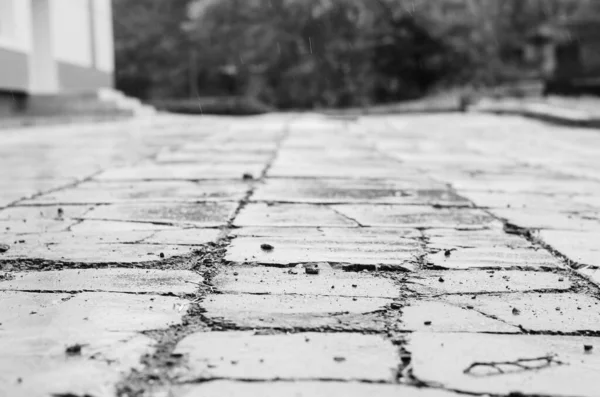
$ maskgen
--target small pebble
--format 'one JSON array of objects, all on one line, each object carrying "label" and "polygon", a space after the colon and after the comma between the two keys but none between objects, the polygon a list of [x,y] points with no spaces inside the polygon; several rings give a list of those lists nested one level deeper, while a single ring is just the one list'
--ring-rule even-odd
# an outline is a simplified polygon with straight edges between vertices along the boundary
[{"label": "small pebble", "polygon": [[11,247],[7,244],[1,244],[0,242],[0,253],[4,253],[8,251],[10,248]]},{"label": "small pebble", "polygon": [[334,361],[339,362],[343,362],[347,360],[343,357],[334,357]]},{"label": "small pebble", "polygon": [[75,344],[66,348],[65,353],[70,356],[76,355],[80,355],[83,346],[79,344]]},{"label": "small pebble", "polygon": [[233,274],[234,276],[238,276],[240,274],[238,272],[234,272]]},{"label": "small pebble", "polygon": [[353,288],[357,288],[357,285],[355,284],[352,285]]},{"label": "small pebble", "polygon": [[310,267],[305,267],[305,273],[307,274],[314,275],[318,275],[320,271],[320,269],[316,266],[308,266]]},{"label": "small pebble", "polygon": [[243,176],[243,180],[252,180],[253,178],[252,174],[248,173],[244,173]]},{"label": "small pebble", "polygon": [[515,315],[520,315],[520,310],[516,308],[513,308],[512,310],[512,314]]},{"label": "small pebble", "polygon": [[160,258],[164,258],[165,256],[165,254],[161,252],[160,255],[159,253]]},{"label": "small pebble", "polygon": [[437,280],[441,283],[445,282],[445,280],[441,277]]},{"label": "small pebble", "polygon": [[584,351],[587,352],[591,352],[593,349],[593,345],[584,345]]},{"label": "small pebble", "polygon": [[274,249],[275,248],[271,245],[266,243],[262,243],[264,244],[261,244],[261,249],[265,251],[270,251]]},{"label": "small pebble", "polygon": [[430,321],[426,321],[425,320],[424,325],[429,326],[433,323]]}]

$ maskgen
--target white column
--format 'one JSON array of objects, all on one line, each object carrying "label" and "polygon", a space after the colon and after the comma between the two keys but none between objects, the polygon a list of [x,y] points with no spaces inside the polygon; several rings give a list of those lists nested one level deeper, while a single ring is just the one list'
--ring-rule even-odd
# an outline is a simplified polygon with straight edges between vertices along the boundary
[{"label": "white column", "polygon": [[31,0],[31,21],[32,33],[31,35],[32,47],[29,59],[30,83],[30,92],[34,94],[39,94],[56,93],[59,89],[58,75],[56,62],[54,56],[53,40],[50,4],[50,0]]}]

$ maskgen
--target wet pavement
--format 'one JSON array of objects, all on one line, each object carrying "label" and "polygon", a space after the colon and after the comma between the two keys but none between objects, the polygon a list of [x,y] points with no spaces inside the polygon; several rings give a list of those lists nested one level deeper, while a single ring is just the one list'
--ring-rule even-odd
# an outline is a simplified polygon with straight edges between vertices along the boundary
[{"label": "wet pavement", "polygon": [[598,396],[600,381],[600,132],[593,129],[567,128],[518,117],[477,114],[371,116],[348,120],[312,114],[285,114],[246,118],[160,116],[152,120],[1,131],[0,169],[0,396],[147,396],[158,397],[225,396],[366,396],[449,397],[462,395],[527,396]]}]

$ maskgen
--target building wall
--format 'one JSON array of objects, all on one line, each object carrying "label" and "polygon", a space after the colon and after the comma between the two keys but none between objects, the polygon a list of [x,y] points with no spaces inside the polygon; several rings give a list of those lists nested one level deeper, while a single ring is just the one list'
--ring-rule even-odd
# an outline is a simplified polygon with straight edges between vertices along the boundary
[{"label": "building wall", "polygon": [[[87,90],[113,86],[114,55],[111,0],[0,0],[0,90],[15,90],[24,92],[37,91],[38,85],[31,76],[40,76],[41,70],[35,66],[34,48],[51,49],[50,59],[54,59],[56,66],[57,87],[59,91],[68,90]],[[49,32],[39,35],[39,24],[37,31],[38,40],[34,36],[32,22],[32,2],[48,2]],[[41,53],[37,49],[35,54]]]},{"label": "building wall", "polygon": [[31,12],[30,7],[30,2],[21,0],[0,0],[0,90],[5,90],[26,91],[29,85],[28,64],[28,55],[31,49],[31,25],[29,16]]}]

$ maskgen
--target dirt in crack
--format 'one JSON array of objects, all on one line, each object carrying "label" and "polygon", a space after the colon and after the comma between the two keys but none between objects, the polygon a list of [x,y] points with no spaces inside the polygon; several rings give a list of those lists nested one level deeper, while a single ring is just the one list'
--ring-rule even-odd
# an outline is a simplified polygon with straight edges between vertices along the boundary
[{"label": "dirt in crack", "polygon": [[206,296],[213,292],[212,280],[222,267],[229,264],[224,260],[227,248],[231,241],[231,237],[225,237],[218,242],[205,245],[202,250],[196,252],[192,270],[200,273],[204,279],[204,283],[200,285],[196,293],[185,307],[175,308],[186,312],[180,323],[165,329],[144,331],[143,334],[155,340],[156,344],[153,353],[142,357],[141,362],[143,366],[141,370],[134,370],[117,385],[117,397],[139,397],[148,395],[147,390],[159,387],[174,384],[174,369],[181,365],[183,357],[174,353],[177,343],[190,334],[215,330],[209,324],[203,314],[203,310],[199,304]]}]

